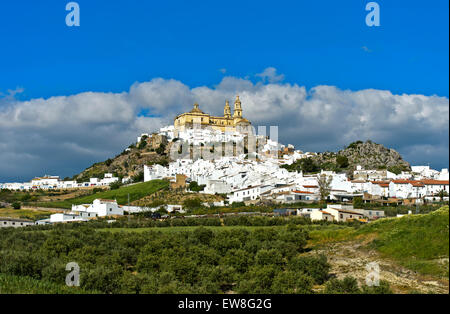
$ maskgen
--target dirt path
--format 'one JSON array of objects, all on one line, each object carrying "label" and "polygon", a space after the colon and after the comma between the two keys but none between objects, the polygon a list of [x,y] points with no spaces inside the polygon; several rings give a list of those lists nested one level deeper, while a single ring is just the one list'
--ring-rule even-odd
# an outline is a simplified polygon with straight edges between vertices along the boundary
[{"label": "dirt path", "polygon": [[402,294],[414,292],[448,294],[449,292],[449,284],[448,280],[435,278],[418,274],[397,264],[396,262],[380,257],[379,253],[372,249],[366,249],[365,242],[357,241],[348,241],[344,242],[336,242],[327,244],[314,250],[315,253],[322,253],[326,255],[332,268],[330,273],[334,275],[340,280],[347,276],[351,276],[357,279],[360,285],[365,285],[366,276],[370,273],[366,269],[366,265],[373,262],[379,263],[380,271],[380,280],[385,280],[389,283],[393,292]]}]

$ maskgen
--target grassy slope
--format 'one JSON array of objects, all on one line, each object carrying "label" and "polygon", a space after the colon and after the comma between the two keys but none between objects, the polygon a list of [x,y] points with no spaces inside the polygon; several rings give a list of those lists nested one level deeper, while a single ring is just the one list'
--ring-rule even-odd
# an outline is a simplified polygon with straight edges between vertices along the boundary
[{"label": "grassy slope", "polygon": [[70,199],[69,200],[43,203],[38,204],[38,206],[53,208],[71,208],[72,205],[87,204],[92,203],[93,200],[98,199],[116,199],[119,205],[126,205],[128,201],[128,193],[130,198],[130,202],[140,199],[159,190],[168,186],[168,182],[161,180],[154,180],[144,183],[140,183],[115,190],[110,190],[86,196]]},{"label": "grassy slope", "polygon": [[393,218],[380,220],[370,224],[361,229],[358,233],[364,235],[374,233],[378,236],[370,245],[377,249],[382,255],[396,259],[404,266],[415,271],[425,274],[448,276],[449,238],[449,207],[445,206],[440,209],[428,214],[420,215],[408,215],[401,218]]},{"label": "grassy slope", "polygon": [[11,208],[1,208],[0,211],[0,217],[20,218],[24,218],[33,220],[34,219],[38,219],[42,217],[46,217],[50,216],[53,212],[49,211],[41,211],[25,209],[16,210]]}]

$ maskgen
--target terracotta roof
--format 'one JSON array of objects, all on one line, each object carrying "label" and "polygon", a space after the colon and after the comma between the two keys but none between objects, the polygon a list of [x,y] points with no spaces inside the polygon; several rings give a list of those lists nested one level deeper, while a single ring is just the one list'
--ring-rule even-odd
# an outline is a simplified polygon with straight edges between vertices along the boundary
[{"label": "terracotta roof", "polygon": [[426,179],[420,180],[407,180],[401,179],[403,180],[395,180],[391,181],[394,182],[396,184],[410,184],[414,186],[434,185],[449,185],[449,181],[441,180]]},{"label": "terracotta roof", "polygon": [[449,185],[449,181],[447,180],[448,181],[442,180],[436,180],[429,179],[425,180],[420,180],[423,184],[428,185]]},{"label": "terracotta roof", "polygon": [[314,185],[303,185],[304,188],[318,188],[318,186]]},{"label": "terracotta roof", "polygon": [[372,184],[379,184],[377,185],[382,184],[388,184],[391,182],[389,181],[371,181]]},{"label": "terracotta roof", "polygon": [[295,193],[308,194],[315,194],[313,192],[303,191],[299,191],[295,190],[291,192]]}]

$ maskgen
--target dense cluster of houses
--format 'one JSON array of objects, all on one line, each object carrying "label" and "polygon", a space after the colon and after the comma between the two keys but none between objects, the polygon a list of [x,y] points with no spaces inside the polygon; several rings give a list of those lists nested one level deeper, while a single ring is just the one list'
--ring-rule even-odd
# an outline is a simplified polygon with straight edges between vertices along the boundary
[{"label": "dense cluster of houses", "polygon": [[37,177],[31,180],[31,182],[19,183],[0,183],[0,189],[14,190],[18,191],[43,190],[66,189],[79,188],[101,186],[108,186],[113,183],[119,181],[119,177],[115,177],[110,173],[106,173],[103,179],[95,178],[90,178],[89,182],[78,183],[77,181],[68,180],[68,181],[61,180],[59,176],[54,176],[46,175],[42,177]]},{"label": "dense cluster of houses", "polygon": [[[194,158],[177,158],[166,167],[158,164],[144,167],[144,181],[159,179],[169,179],[173,188],[185,188],[187,183],[194,181],[205,188],[199,193],[226,195],[226,201],[212,205],[221,206],[238,202],[251,203],[266,202],[284,204],[303,202],[313,202],[320,199],[320,180],[325,176],[329,182],[329,193],[328,200],[342,202],[351,201],[356,197],[361,197],[364,202],[378,202],[382,205],[444,200],[448,201],[449,187],[449,172],[447,168],[437,172],[428,166],[413,166],[411,171],[395,174],[386,170],[364,169],[358,165],[351,179],[346,174],[327,171],[308,175],[301,172],[290,172],[281,166],[291,164],[300,159],[310,157],[316,153],[304,153],[295,149],[293,145],[284,146],[268,138],[259,136],[258,140],[262,145],[262,154],[258,153],[257,158],[249,158],[249,153],[227,155],[212,159]],[[46,224],[87,221],[98,217],[121,216],[125,212],[134,213],[144,211],[156,212],[160,208],[146,208],[118,205],[116,201],[97,199],[92,204],[74,205],[71,211],[54,214],[48,219],[38,221],[37,224]],[[245,136],[236,132],[230,133],[207,129],[187,129],[183,131],[175,131],[172,125],[161,129],[156,135],[159,142],[179,141],[202,146],[211,142],[242,142],[246,140]],[[109,185],[120,180],[111,174],[105,174],[103,179],[91,178],[89,182],[63,181],[56,176],[47,176],[36,178],[28,183],[8,183],[0,184],[0,189],[19,190],[78,188]],[[356,220],[365,221],[384,217],[384,212],[358,209],[348,205],[330,205],[325,209],[304,208],[297,210],[299,215],[307,216],[313,220],[341,221]],[[2,226],[25,226],[33,222],[5,220],[1,222]],[[181,205],[166,205],[166,212],[184,212]],[[151,135],[144,134],[138,138],[138,142]]]},{"label": "dense cluster of houses", "polygon": [[[171,162],[168,167],[158,165],[144,166],[144,180],[165,179],[176,181],[177,176],[184,175],[187,181],[195,181],[200,185],[205,185],[203,193],[227,195],[228,203],[241,202],[253,202],[266,200],[277,203],[293,203],[303,201],[315,201],[319,199],[319,177],[324,176],[331,178],[329,200],[350,201],[357,196],[368,200],[381,199],[409,199],[434,201],[440,199],[439,193],[444,190],[444,198],[448,201],[449,183],[449,173],[447,168],[437,172],[428,166],[413,166],[412,171],[395,174],[386,170],[363,169],[359,165],[353,174],[353,179],[348,178],[346,174],[327,171],[314,175],[306,175],[301,172],[289,172],[280,166],[292,163],[299,159],[309,157],[315,153],[304,153],[293,148],[292,144],[286,147],[275,142],[269,140],[264,148],[266,150],[276,149],[278,154],[268,154],[255,159],[249,159],[246,154],[235,156],[226,156],[212,160],[185,158]],[[217,139],[215,135],[209,130],[189,129],[184,132],[179,132],[178,137],[184,139],[190,143],[199,143],[204,144]],[[161,134],[169,138],[173,137],[172,128],[161,128]]]}]

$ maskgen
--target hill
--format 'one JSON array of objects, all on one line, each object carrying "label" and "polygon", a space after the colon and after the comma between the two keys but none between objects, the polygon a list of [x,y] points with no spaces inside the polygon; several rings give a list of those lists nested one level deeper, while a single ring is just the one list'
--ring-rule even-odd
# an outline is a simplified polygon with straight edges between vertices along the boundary
[{"label": "hill", "polygon": [[446,206],[428,214],[418,215],[406,215],[400,218],[396,218],[382,219],[365,226],[358,232],[361,234],[376,234],[376,239],[371,243],[371,247],[375,248],[383,255],[397,260],[404,266],[412,270],[425,274],[443,275],[448,277],[449,271],[449,266],[448,262],[449,254],[449,207]]},{"label": "hill", "polygon": [[105,161],[94,164],[78,174],[74,175],[72,179],[81,182],[87,182],[91,177],[103,178],[105,173],[111,173],[120,178],[126,177],[139,178],[134,181],[141,181],[144,165],[151,165],[155,164],[168,165],[169,160],[168,155],[170,145],[165,138],[158,135],[153,135],[149,137],[143,137],[140,143],[136,145],[132,144],[120,154]]},{"label": "hill", "polygon": [[340,171],[346,171],[350,176],[359,164],[365,169],[369,169],[388,170],[397,174],[403,171],[411,170],[409,163],[403,160],[402,156],[396,150],[387,148],[369,140],[365,142],[359,141],[352,143],[344,149],[337,152],[328,152],[318,153],[317,155],[307,159],[302,159],[289,166],[283,166],[291,171],[317,172],[321,170]]}]

